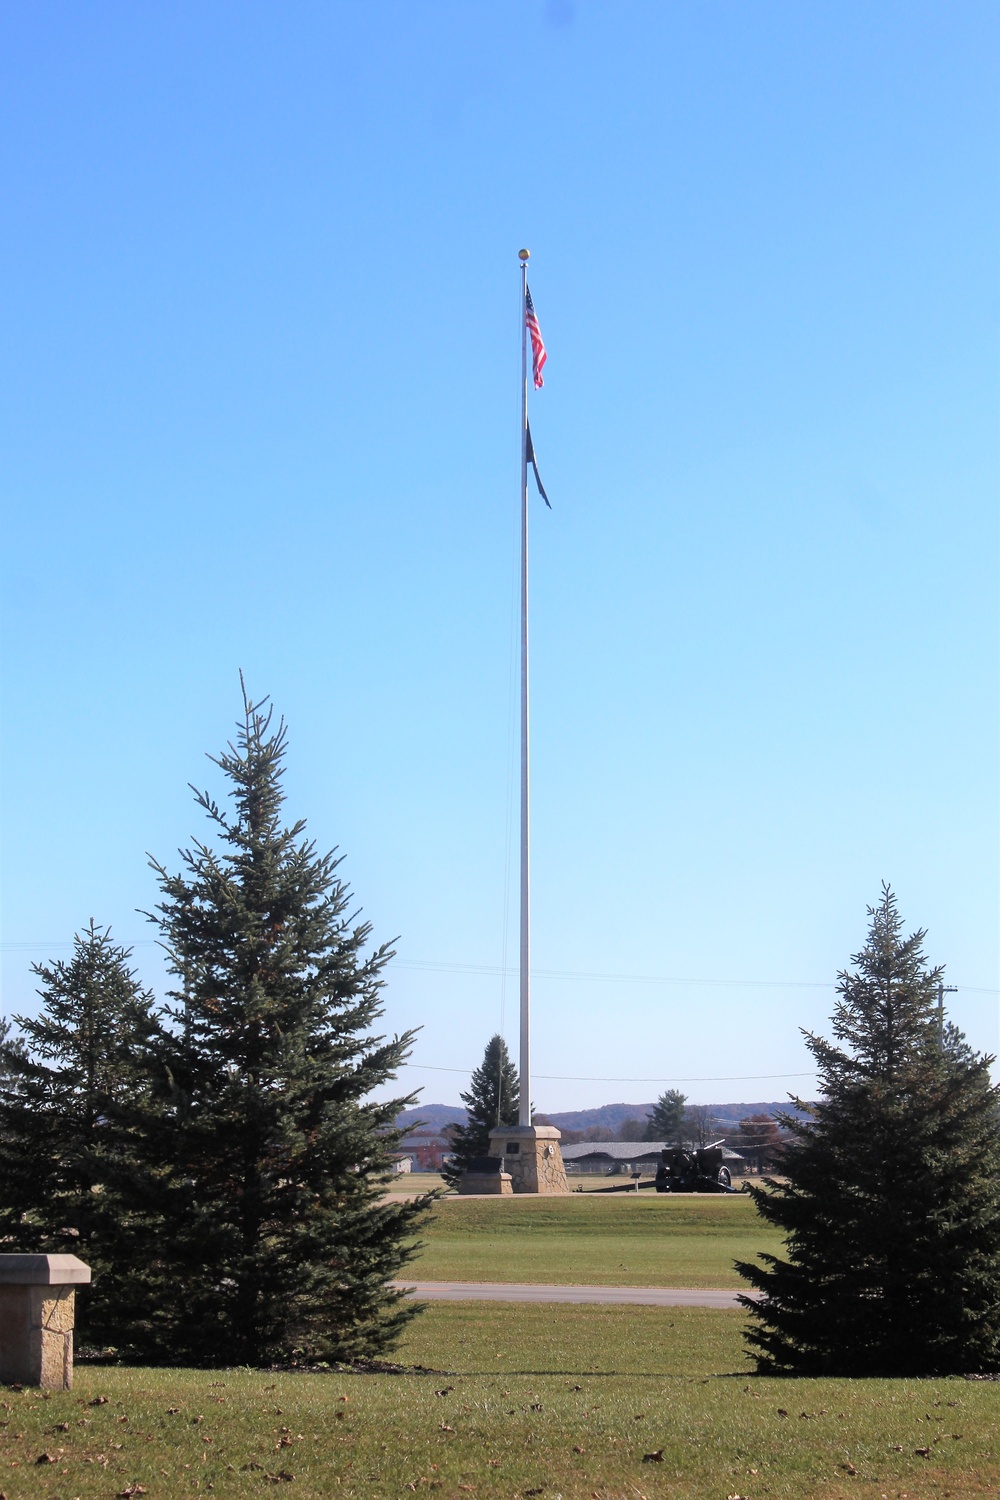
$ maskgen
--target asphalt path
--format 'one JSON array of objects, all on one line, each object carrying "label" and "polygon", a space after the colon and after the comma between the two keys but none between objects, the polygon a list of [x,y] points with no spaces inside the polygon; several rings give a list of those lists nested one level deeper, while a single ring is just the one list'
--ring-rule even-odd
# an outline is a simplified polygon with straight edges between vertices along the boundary
[{"label": "asphalt path", "polygon": [[733,1290],[680,1288],[535,1284],[441,1281],[398,1281],[392,1284],[428,1301],[482,1301],[616,1305],[633,1304],[656,1306],[693,1306],[726,1309],[737,1307],[739,1293]]}]

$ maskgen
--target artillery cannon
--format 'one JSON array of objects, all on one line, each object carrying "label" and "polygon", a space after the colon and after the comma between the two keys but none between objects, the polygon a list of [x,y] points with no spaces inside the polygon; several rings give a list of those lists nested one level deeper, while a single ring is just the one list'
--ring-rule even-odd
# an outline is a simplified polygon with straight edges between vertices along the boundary
[{"label": "artillery cannon", "polygon": [[666,1149],[661,1152],[661,1160],[656,1172],[655,1187],[657,1192],[735,1193],[729,1169],[724,1164],[722,1147],[725,1143],[721,1140],[707,1147],[691,1150],[679,1148]]}]

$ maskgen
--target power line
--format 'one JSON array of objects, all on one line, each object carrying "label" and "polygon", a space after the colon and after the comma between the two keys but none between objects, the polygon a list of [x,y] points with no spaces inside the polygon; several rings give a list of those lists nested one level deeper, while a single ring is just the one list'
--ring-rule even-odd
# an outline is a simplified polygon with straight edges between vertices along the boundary
[{"label": "power line", "polygon": [[[532,977],[572,981],[576,980],[622,983],[727,987],[835,989],[836,985],[831,981],[799,981],[734,978],[701,978],[655,975],[645,975],[592,971],[576,971],[532,968]],[[394,960],[394,967],[417,971],[468,973],[472,974],[495,975],[503,972],[500,965],[457,964],[417,960]],[[960,985],[959,990],[969,993],[1000,994],[1000,988]],[[517,972],[512,968],[508,968],[507,973]]]},{"label": "power line", "polygon": [[[816,1076],[814,1071],[800,1073],[785,1073],[773,1075],[730,1075],[718,1077],[670,1077],[666,1078],[604,1077],[534,1074],[536,1078],[552,1081],[655,1084],[709,1082],[765,1081]],[[409,1068],[472,1075],[473,1069],[414,1063],[405,1063],[400,1066]]]},{"label": "power line", "polygon": [[[548,979],[671,985],[740,986],[771,988],[834,988],[833,982],[804,981],[777,981],[749,979],[690,978],[684,977],[531,968],[532,977]],[[461,964],[414,960],[395,960],[395,966],[406,970],[496,975],[504,972],[500,965]],[[517,972],[512,967],[505,972]]]},{"label": "power line", "polygon": [[[831,981],[801,981],[736,978],[689,977],[531,968],[532,977],[553,980],[683,986],[777,988],[802,989],[833,989],[837,986]],[[515,967],[493,964],[451,963],[432,960],[393,959],[392,966],[398,969],[421,972],[460,973],[494,976],[517,973]],[[72,949],[74,945],[68,941],[44,942],[0,942],[0,952],[46,952]],[[963,985],[957,987],[964,993],[1000,994],[998,987]],[[162,947],[158,940],[147,939],[122,943],[127,948]]]}]

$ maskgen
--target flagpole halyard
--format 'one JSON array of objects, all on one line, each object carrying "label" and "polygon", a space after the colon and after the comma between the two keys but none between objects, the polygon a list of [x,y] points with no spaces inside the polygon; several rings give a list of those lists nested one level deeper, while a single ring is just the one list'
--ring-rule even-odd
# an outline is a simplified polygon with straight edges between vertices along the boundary
[{"label": "flagpole halyard", "polygon": [[[519,992],[520,998],[519,1125],[490,1130],[491,1154],[501,1158],[501,1173],[490,1177],[488,1192],[562,1194],[569,1192],[559,1146],[560,1131],[552,1125],[533,1125],[531,1117],[530,1034],[530,915],[529,720],[528,467],[531,463],[541,495],[549,504],[538,478],[528,422],[528,341],[530,335],[532,376],[536,389],[541,387],[546,354],[527,282],[528,249],[518,251],[521,267],[521,447],[520,500],[521,538],[520,565],[521,727],[520,894]],[[483,1191],[478,1178],[469,1177],[468,1192]]]},{"label": "flagpole halyard", "polygon": [[521,272],[521,464],[520,487],[521,522],[521,577],[520,582],[521,626],[521,757],[520,840],[520,943],[519,966],[520,1027],[519,1049],[519,1126],[531,1126],[530,1073],[530,830],[529,807],[529,696],[528,587],[528,462],[527,447],[528,421],[527,324],[527,263],[530,251],[523,249],[519,253]]}]

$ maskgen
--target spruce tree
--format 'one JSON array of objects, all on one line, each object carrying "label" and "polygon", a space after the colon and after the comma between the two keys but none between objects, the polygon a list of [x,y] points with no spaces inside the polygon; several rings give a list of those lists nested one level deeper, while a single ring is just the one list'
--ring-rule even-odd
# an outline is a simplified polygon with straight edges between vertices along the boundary
[{"label": "spruce tree", "polygon": [[245,691],[237,739],[215,761],[229,782],[232,811],[196,790],[196,802],[213,824],[220,848],[199,841],[181,852],[182,872],[174,875],[153,860],[163,898],[153,915],[178,983],[171,996],[174,1031],[163,1043],[160,1062],[171,1089],[169,1104],[148,1147],[161,1173],[160,1295],[142,1335],[147,1351],[182,1362],[263,1364],[275,1361],[348,1361],[375,1355],[391,1346],[415,1311],[414,1305],[389,1285],[413,1253],[413,1237],[430,1201],[386,1201],[385,1192],[400,1134],[392,1122],[413,1097],[372,1098],[395,1074],[410,1050],[413,1032],[387,1039],[371,1033],[382,1012],[383,971],[393,952],[388,945],[370,947],[371,925],[360,919],[334,853],[318,855],[300,820],[287,827],[282,820],[286,730],[264,702],[252,703]]},{"label": "spruce tree", "polygon": [[657,1101],[653,1109],[646,1117],[648,1123],[646,1131],[646,1139],[652,1141],[664,1141],[670,1144],[680,1146],[684,1137],[685,1111],[687,1096],[675,1088],[664,1092]]},{"label": "spruce tree", "polygon": [[764,1254],[763,1265],[737,1264],[740,1272],[764,1298],[759,1302],[742,1299],[755,1319],[747,1338],[761,1372],[874,1376],[924,1376],[997,1370],[1000,1361],[1000,1091],[990,1085],[990,1057],[975,1055],[955,1027],[940,1027],[935,1004],[941,968],[927,968],[921,930],[905,938],[894,895],[884,886],[863,950],[852,957],[853,970],[840,973],[833,1022],[834,1043],[804,1032],[820,1077],[820,1098],[804,1118],[779,1117],[790,1138],[781,1158],[782,1179],[749,1189],[763,1218],[787,1234],[786,1259]]},{"label": "spruce tree", "polygon": [[150,1095],[149,1044],[157,1030],[152,997],[129,968],[130,951],[113,943],[109,932],[92,921],[84,934],[76,934],[72,959],[34,966],[42,1005],[36,1018],[14,1017],[20,1034],[0,1041],[0,1235],[12,1251],[77,1254],[92,1267],[93,1281],[77,1312],[78,1337],[88,1344],[119,1345],[128,1335],[128,1323],[143,1297],[134,1273],[145,1257],[150,1224],[141,1214],[131,1188],[137,1169],[137,1119]]},{"label": "spruce tree", "polygon": [[490,1155],[489,1131],[499,1126],[512,1126],[518,1124],[520,1095],[518,1075],[502,1036],[496,1033],[487,1044],[482,1062],[472,1075],[469,1091],[460,1095],[468,1116],[467,1125],[452,1128],[452,1160],[443,1168],[443,1175],[450,1184],[457,1185],[461,1173],[472,1160]]}]

